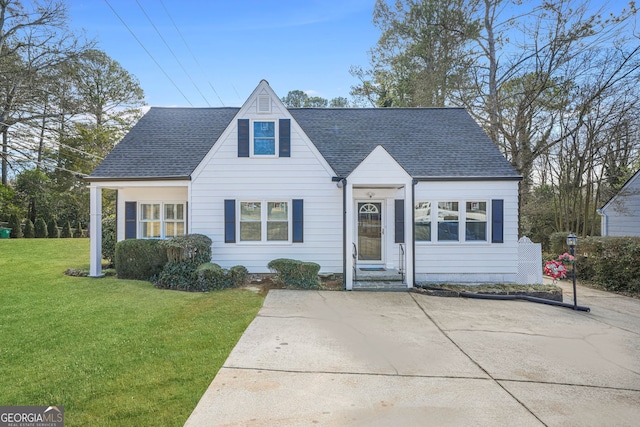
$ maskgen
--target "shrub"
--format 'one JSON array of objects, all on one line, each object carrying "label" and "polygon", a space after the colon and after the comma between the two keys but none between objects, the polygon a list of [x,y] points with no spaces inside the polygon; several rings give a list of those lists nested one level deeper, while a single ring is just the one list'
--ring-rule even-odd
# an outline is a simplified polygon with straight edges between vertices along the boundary
[{"label": "shrub", "polygon": [[24,232],[24,237],[27,238],[34,238],[35,236],[34,224],[33,223],[30,219],[27,219],[25,223]]},{"label": "shrub", "polygon": [[556,254],[560,254],[568,251],[566,244],[566,238],[569,233],[567,232],[556,232],[551,234],[549,238],[550,248],[551,253]]},{"label": "shrub", "polygon": [[197,267],[195,271],[197,289],[202,291],[226,289],[233,286],[233,280],[230,274],[216,263],[204,263]]},{"label": "shrub", "polygon": [[71,228],[70,222],[67,221],[63,228],[62,227],[61,237],[64,238],[70,238],[73,236]]},{"label": "shrub", "polygon": [[167,251],[167,258],[170,263],[192,262],[198,265],[211,262],[211,248],[212,242],[210,238],[201,234],[191,234],[183,236],[175,237],[165,241],[163,243]]},{"label": "shrub", "polygon": [[48,234],[47,225],[43,218],[40,217],[36,219],[35,226],[35,237],[38,238],[47,238]]},{"label": "shrub", "polygon": [[195,277],[196,283],[194,289],[188,289],[193,290],[205,291],[225,289],[234,286],[239,286],[243,284],[248,273],[247,269],[243,266],[235,266],[228,270],[224,269],[217,264],[213,263],[204,263],[197,267],[195,271]]},{"label": "shrub", "polygon": [[168,262],[162,269],[160,273],[153,279],[154,285],[158,288],[191,291],[204,291],[209,290],[205,279],[202,279],[199,283],[196,271],[201,264],[209,263],[211,259],[211,246],[212,242],[210,238],[201,234],[192,234],[188,235],[175,237],[161,243],[165,249]]},{"label": "shrub", "polygon": [[162,289],[168,289],[189,291],[202,290],[198,288],[196,277],[197,264],[190,262],[183,262],[177,263],[167,262],[162,268],[152,279],[155,287]]},{"label": "shrub", "polygon": [[21,221],[16,213],[12,213],[10,216],[9,221],[9,228],[11,228],[10,237],[13,238],[21,238],[24,236],[22,230],[22,226]]},{"label": "shrub", "polygon": [[116,217],[113,215],[103,218],[102,223],[102,257],[106,260],[108,260],[110,264],[114,263],[115,256],[116,236]]},{"label": "shrub", "polygon": [[57,226],[56,221],[52,218],[50,220],[47,225],[48,235],[49,238],[59,238],[60,236],[60,232]]},{"label": "shrub", "polygon": [[118,278],[123,279],[150,280],[161,271],[163,267],[167,262],[166,249],[160,240],[128,239],[117,243],[115,246],[115,262]]},{"label": "shrub", "polygon": [[640,237],[590,237],[579,240],[577,255],[581,255],[576,265],[578,278],[591,281],[609,290],[640,294]]},{"label": "shrub", "polygon": [[242,286],[244,283],[248,275],[248,271],[245,266],[237,265],[229,269],[228,273],[233,283],[233,286]]},{"label": "shrub", "polygon": [[285,286],[289,288],[316,289],[320,289],[320,284],[318,278],[318,273],[320,269],[320,265],[316,263],[281,258],[273,260],[268,264],[268,268],[277,273],[276,280],[280,282]]}]

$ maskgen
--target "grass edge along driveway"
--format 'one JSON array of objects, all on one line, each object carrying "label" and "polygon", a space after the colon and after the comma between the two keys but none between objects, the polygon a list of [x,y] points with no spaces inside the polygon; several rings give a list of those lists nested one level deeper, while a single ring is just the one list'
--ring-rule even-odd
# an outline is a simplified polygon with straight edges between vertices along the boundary
[{"label": "grass edge along driveway", "polygon": [[64,405],[66,426],[93,425],[116,426],[137,425],[183,425],[211,381],[262,304],[264,298],[254,292],[236,289],[207,293],[193,293],[159,290],[146,282],[108,278],[96,279],[64,276],[65,269],[83,267],[88,263],[89,239],[2,239],[0,243],[0,383],[0,405]]}]

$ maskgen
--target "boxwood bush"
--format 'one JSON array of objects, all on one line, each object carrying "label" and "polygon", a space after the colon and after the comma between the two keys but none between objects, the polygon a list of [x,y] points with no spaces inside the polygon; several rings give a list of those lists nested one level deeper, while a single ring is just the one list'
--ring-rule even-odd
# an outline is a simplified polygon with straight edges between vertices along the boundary
[{"label": "boxwood bush", "polygon": [[165,248],[168,262],[153,280],[154,285],[158,288],[191,291],[204,291],[209,290],[204,280],[199,284],[196,271],[201,264],[209,263],[211,259],[211,246],[212,242],[210,238],[201,234],[191,234],[177,237],[162,242],[163,247]]},{"label": "boxwood bush", "polygon": [[200,234],[190,234],[183,236],[175,237],[162,242],[167,251],[167,258],[170,263],[192,262],[198,265],[211,261],[211,250],[212,240],[207,236]]},{"label": "boxwood bush", "polygon": [[239,286],[243,284],[247,276],[248,272],[246,268],[240,265],[237,265],[228,270],[225,269],[216,264],[208,262],[197,267],[195,274],[196,278],[196,290],[203,291],[207,291],[230,288],[234,286]]},{"label": "boxwood bush", "polygon": [[118,278],[123,279],[150,280],[155,275],[159,273],[167,262],[167,251],[162,241],[149,239],[127,239],[117,243],[115,247],[115,262]]},{"label": "boxwood bush", "polygon": [[320,289],[320,283],[318,277],[318,273],[320,269],[320,265],[316,263],[283,258],[271,260],[268,265],[269,269],[276,272],[276,280],[283,284],[286,288],[316,289]]}]

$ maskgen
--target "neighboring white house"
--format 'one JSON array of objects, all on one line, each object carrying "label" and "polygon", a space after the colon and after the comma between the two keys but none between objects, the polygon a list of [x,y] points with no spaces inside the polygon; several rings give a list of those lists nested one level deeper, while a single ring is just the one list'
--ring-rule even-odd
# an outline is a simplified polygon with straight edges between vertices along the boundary
[{"label": "neighboring white house", "polygon": [[640,171],[638,171],[627,181],[617,194],[612,197],[598,212],[601,216],[601,234],[604,236],[640,236]]},{"label": "neighboring white house", "polygon": [[244,265],[253,273],[267,272],[269,260],[284,257],[320,263],[322,272],[344,273],[345,289],[351,289],[358,268],[403,269],[405,286],[412,287],[416,281],[489,282],[515,282],[518,271],[518,183],[521,178],[464,108],[286,108],[264,79],[240,108],[151,108],[88,178],[91,197],[91,276],[101,276],[101,188],[117,189],[117,238],[165,238],[186,233],[202,233],[213,239],[212,260],[222,266]]}]

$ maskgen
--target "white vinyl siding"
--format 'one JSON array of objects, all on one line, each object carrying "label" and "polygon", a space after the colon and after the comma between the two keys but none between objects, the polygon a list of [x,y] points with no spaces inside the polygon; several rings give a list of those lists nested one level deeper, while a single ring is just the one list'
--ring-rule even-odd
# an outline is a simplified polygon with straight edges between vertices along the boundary
[{"label": "white vinyl siding", "polygon": [[640,236],[640,172],[638,172],[623,188],[602,210],[602,234],[610,236]]},{"label": "white vinyl siding", "polygon": [[[460,211],[466,218],[466,202],[487,202],[488,208],[492,199],[504,199],[504,243],[491,243],[489,224],[486,231],[487,241],[437,241],[436,231],[432,231],[432,243],[416,241],[416,281],[445,282],[515,282],[517,273],[518,236],[517,231],[517,197],[518,181],[454,181],[450,182],[432,181],[420,181],[415,188],[416,205],[423,201],[460,201]],[[466,227],[466,221],[462,218],[461,228]],[[490,223],[490,211],[486,222]]]},{"label": "white vinyl siding", "polygon": [[[190,204],[191,216],[190,224],[191,232],[204,234],[213,239],[212,260],[225,268],[242,264],[252,273],[268,273],[267,263],[276,258],[288,258],[319,263],[323,272],[342,273],[342,192],[331,179],[333,174],[315,148],[306,138],[295,121],[291,119],[291,157],[280,157],[260,156],[245,158],[237,157],[237,120],[234,120],[202,164],[197,169],[192,179]],[[236,200],[236,224],[240,216],[240,201],[252,201],[264,203],[286,201],[289,218],[292,213],[291,202],[295,199],[304,199],[304,243],[291,243],[292,230],[290,221],[287,229],[288,239],[282,241],[265,241],[245,243],[240,240],[240,233],[236,230],[236,243],[224,243],[224,200]],[[280,118],[290,118],[288,111],[279,109],[280,103],[273,101],[271,115],[257,114],[257,97],[241,111],[238,117],[257,121],[276,120],[276,129]],[[261,234],[267,233],[270,221],[273,233],[279,219],[273,217],[262,222],[260,227],[268,227]]]},{"label": "white vinyl siding", "polygon": [[[125,239],[125,202],[137,202],[136,232],[138,239],[153,235],[157,238],[171,237],[187,233],[187,208],[186,204],[188,192],[187,186],[164,187],[162,182],[149,182],[144,184],[138,183],[132,183],[140,187],[123,187],[118,189],[117,223],[117,241]],[[155,213],[151,212],[148,219],[143,220],[143,205],[159,205]],[[143,231],[143,223],[147,224],[147,232]],[[175,212],[163,212],[168,207]],[[182,219],[179,219],[181,213],[177,210],[182,210]]]}]

